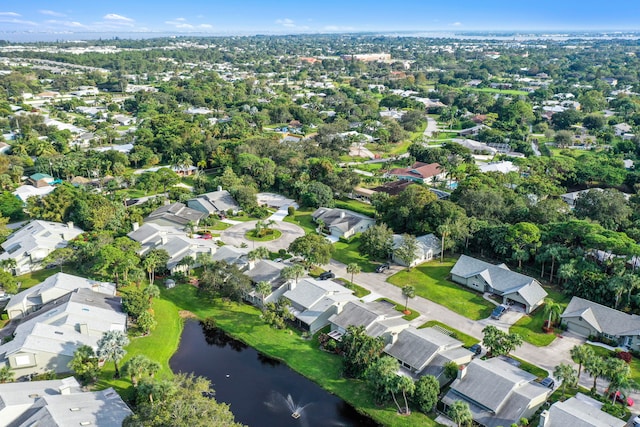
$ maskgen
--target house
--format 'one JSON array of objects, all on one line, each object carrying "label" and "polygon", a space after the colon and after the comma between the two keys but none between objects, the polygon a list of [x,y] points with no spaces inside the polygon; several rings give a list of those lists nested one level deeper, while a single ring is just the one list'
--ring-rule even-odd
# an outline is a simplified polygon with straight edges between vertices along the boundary
[{"label": "house", "polygon": [[100,282],[60,272],[49,277],[42,282],[11,297],[5,309],[10,319],[20,318],[32,312],[37,310],[47,303],[81,288],[89,289],[95,292],[115,297],[116,289],[114,283]]},{"label": "house", "polygon": [[8,365],[17,377],[28,375],[36,375],[51,371],[62,373],[69,371],[68,365],[76,349],[84,344],[96,349],[98,340],[108,331],[125,331],[127,318],[123,311],[120,298],[98,293],[88,289],[80,288],[46,304],[38,310],[24,317],[13,333],[13,339],[0,346],[0,366]]},{"label": "house", "polygon": [[632,129],[632,126],[626,123],[620,123],[613,126],[614,130],[616,136],[621,136],[628,133],[631,133]]},{"label": "house", "polygon": [[572,397],[564,401],[558,401],[549,408],[541,413],[538,427],[622,427],[626,426],[626,422],[607,413],[601,410],[603,403],[581,393],[577,393],[575,397]]},{"label": "house", "polygon": [[640,316],[619,311],[591,301],[574,296],[561,316],[562,322],[569,331],[581,336],[603,338],[619,346],[629,348],[636,351],[640,350]]},{"label": "house", "polygon": [[525,313],[529,314],[542,304],[547,294],[538,281],[530,277],[510,270],[505,264],[494,265],[462,254],[451,271],[451,280],[456,283],[461,284],[479,292],[487,292],[502,297],[503,303],[522,308]]},{"label": "house", "polygon": [[34,196],[38,197],[42,197],[54,191],[56,188],[55,186],[49,185],[42,187],[36,187],[32,185],[22,185],[12,192],[12,194],[19,198],[23,203],[26,203],[27,199]]},{"label": "house", "polygon": [[0,261],[11,259],[15,260],[16,264],[14,268],[14,273],[18,275],[43,268],[41,264],[45,257],[56,249],[66,247],[69,241],[85,232],[81,229],[74,226],[72,222],[65,224],[39,220],[33,220],[25,225],[21,228],[10,235],[5,242],[0,245],[4,251],[0,256]]},{"label": "house", "polygon": [[386,174],[389,177],[395,177],[401,180],[409,181],[413,181],[421,183],[428,183],[431,181],[440,181],[445,179],[446,175],[442,166],[437,163],[428,164],[421,162],[415,162],[410,168],[394,168]]},{"label": "house", "polygon": [[16,382],[0,384],[0,426],[24,427],[37,425],[41,426],[62,427],[77,425],[88,425],[104,427],[120,427],[125,419],[133,413],[113,388],[92,392],[84,392],[74,376],[62,379],[39,381]]},{"label": "house", "polygon": [[152,212],[149,216],[144,219],[145,223],[152,223],[163,226],[169,226],[184,230],[189,224],[197,225],[201,219],[205,218],[207,214],[188,207],[185,204],[178,202],[162,206]]},{"label": "house", "polygon": [[[140,243],[141,247],[139,254],[142,255],[153,249],[161,249],[166,251],[169,256],[166,267],[172,274],[178,272],[186,272],[191,267],[198,267],[199,265],[195,260],[198,259],[199,254],[204,253],[212,255],[217,251],[218,247],[213,239],[194,238],[175,228],[158,225],[154,223],[147,223],[140,226],[133,224],[133,231],[127,234],[128,237]],[[182,261],[188,258],[194,260],[189,266]]]},{"label": "house", "polygon": [[186,202],[188,207],[204,213],[208,215],[219,214],[227,214],[230,210],[233,215],[235,215],[242,209],[228,191],[218,187],[218,191],[202,194]]},{"label": "house", "polygon": [[458,378],[452,383],[450,388],[442,400],[446,410],[455,401],[461,400],[469,405],[474,422],[483,427],[507,426],[518,423],[521,418],[529,419],[546,400],[551,390],[535,381],[535,376],[499,358],[484,360],[477,358],[465,366],[461,366],[458,372]]},{"label": "house", "polygon": [[30,176],[29,177],[27,182],[37,188],[46,187],[51,186],[55,179],[51,176],[47,174],[43,173],[37,173]]},{"label": "house", "polygon": [[332,329],[329,335],[338,341],[345,334],[349,326],[363,327],[368,335],[374,337],[382,337],[387,344],[392,341],[392,336],[397,334],[410,325],[402,318],[403,314],[395,309],[393,305],[385,301],[369,302],[365,303],[360,301],[351,301],[346,303],[341,312],[333,315],[328,319]]},{"label": "house", "polygon": [[384,352],[399,361],[402,367],[410,371],[413,375],[418,376],[429,374],[435,376],[443,385],[448,380],[444,378],[445,364],[453,362],[459,365],[470,363],[474,354],[464,347],[462,342],[450,336],[437,328],[416,329],[415,327],[408,327],[400,332],[394,339],[394,341],[385,348]]},{"label": "house", "polygon": [[326,280],[322,281],[309,278],[303,278],[296,283],[291,282],[288,290],[282,295],[291,302],[290,311],[294,315],[296,324],[301,328],[313,334],[329,324],[329,318],[333,315],[341,312],[346,303],[357,300],[352,291],[330,280]]},{"label": "house", "polygon": [[365,231],[375,224],[375,220],[365,215],[343,209],[319,207],[312,215],[312,219],[317,223],[322,223],[325,230],[332,236],[336,238],[349,238],[357,234]]},{"label": "house", "polygon": [[484,143],[477,141],[469,139],[453,138],[451,141],[468,149],[473,153],[476,154],[497,155],[498,150]]},{"label": "house", "polygon": [[581,190],[560,195],[560,198],[572,208],[575,208],[575,205],[579,197],[591,191],[605,191],[600,188],[590,188],[592,189]]},{"label": "house", "polygon": [[498,162],[493,162],[479,165],[479,170],[484,173],[493,172],[498,172],[504,174],[511,172],[518,172],[519,168],[510,161],[502,161]]},{"label": "house", "polygon": [[226,245],[219,248],[212,257],[212,261],[223,261],[230,264],[234,264],[238,266],[241,270],[248,268],[249,262],[247,256],[250,251],[250,248],[239,248],[227,245]]},{"label": "house", "polygon": [[[268,295],[264,295],[264,303],[273,302],[277,301],[288,289],[287,280],[281,277],[281,272],[287,265],[281,262],[276,262],[264,259],[259,261],[249,270],[244,273],[251,279],[253,286],[260,282],[265,282],[271,284],[271,293]],[[261,306],[263,301],[263,296],[257,293],[254,288],[244,297],[250,302],[255,305]]]},{"label": "house", "polygon": [[470,128],[464,129],[456,132],[461,136],[477,136],[480,132],[481,131],[485,129],[489,129],[489,127],[483,124],[479,124]]},{"label": "house", "polygon": [[[414,260],[411,262],[410,266],[412,267],[426,261],[430,261],[435,257],[441,256],[441,242],[433,233],[416,237],[417,247]],[[396,263],[403,266],[408,267],[408,265],[396,255],[396,250],[402,245],[403,239],[402,235],[393,234],[393,245],[392,260]]]}]

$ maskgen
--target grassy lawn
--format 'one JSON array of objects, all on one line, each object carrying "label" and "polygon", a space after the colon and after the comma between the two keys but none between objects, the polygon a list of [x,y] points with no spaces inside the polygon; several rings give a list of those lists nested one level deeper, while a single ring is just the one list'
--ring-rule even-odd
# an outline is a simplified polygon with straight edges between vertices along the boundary
[{"label": "grassy lawn", "polygon": [[345,287],[349,289],[354,291],[354,295],[359,298],[363,298],[371,293],[372,292],[360,286],[345,279],[340,278],[333,280],[339,282]]},{"label": "grassy lawn", "polygon": [[475,344],[479,343],[479,340],[469,335],[463,333],[445,324],[434,320],[430,320],[417,328],[420,329],[434,326],[438,326],[449,331],[453,333],[452,337],[462,341],[465,347],[470,347]]},{"label": "grassy lawn", "polygon": [[371,205],[357,200],[349,199],[342,200],[335,200],[335,207],[343,209],[351,210],[358,213],[373,217],[375,216],[375,208]]},{"label": "grassy lawn", "polygon": [[218,230],[220,231],[225,230],[230,227],[231,227],[231,224],[226,223],[219,221],[218,221],[211,227],[203,227],[204,229],[213,230]]},{"label": "grassy lawn", "polygon": [[428,262],[408,270],[404,270],[388,278],[388,282],[401,288],[406,285],[413,285],[417,295],[438,303],[472,320],[487,318],[495,306],[482,298],[480,294],[468,290],[447,280],[448,275],[456,260],[452,258],[445,258],[443,264],[438,260]]},{"label": "grassy lawn", "polygon": [[509,357],[516,360],[520,363],[519,367],[523,370],[532,374],[536,376],[540,379],[546,378],[549,374],[547,371],[535,365],[529,363],[525,361],[511,355]]},{"label": "grassy lawn", "polygon": [[[394,305],[395,310],[404,313],[405,305],[386,298],[380,298],[375,301],[384,301]],[[420,313],[416,311],[411,309],[410,304],[410,300],[408,306],[407,304],[407,309],[410,313],[403,316],[403,319],[410,321],[420,316]]]},{"label": "grassy lawn", "polygon": [[[16,277],[16,280],[21,283],[20,291],[26,289],[36,285],[40,283],[49,277],[55,274],[60,272],[60,267],[55,267],[57,268],[44,269],[36,271],[19,276]],[[76,274],[67,266],[63,266],[63,272],[70,274]]]},{"label": "grassy lawn", "polygon": [[306,233],[315,233],[317,225],[313,221],[311,215],[314,211],[310,209],[300,209],[296,210],[293,217],[289,216],[285,217],[284,221],[298,225],[304,229]]},{"label": "grassy lawn", "polygon": [[[545,322],[548,318],[544,313],[544,305],[529,315],[524,316],[513,325],[510,329],[510,333],[517,333],[521,335],[524,341],[540,347],[546,346],[552,343],[555,339],[557,334],[561,334],[563,331],[557,330],[553,333],[545,333],[542,328]],[[562,305],[562,312],[568,304],[568,298],[554,287],[544,286],[549,298]]]},{"label": "grassy lawn", "polygon": [[[210,303],[199,297],[195,288],[187,285],[182,285],[162,292],[176,319],[178,309],[191,312],[201,319],[211,316],[215,318],[218,326],[240,340],[269,356],[286,362],[288,366],[314,381],[330,392],[344,399],[381,424],[392,427],[433,426],[437,425],[432,419],[416,411],[407,417],[397,416],[393,406],[380,407],[375,404],[373,397],[362,381],[349,380],[341,376],[342,364],[339,356],[319,351],[317,340],[303,340],[299,331],[276,330],[266,325],[260,318],[260,310],[244,304],[224,303],[217,301]],[[172,348],[171,353],[176,349]]]},{"label": "grassy lawn", "polygon": [[281,231],[274,229],[270,229],[265,235],[261,236],[256,236],[256,230],[251,230],[246,233],[244,237],[248,240],[262,242],[275,240],[281,237],[282,233]]},{"label": "grassy lawn", "polygon": [[358,238],[354,238],[350,243],[339,241],[334,244],[335,249],[332,255],[332,258],[346,265],[353,263],[358,264],[363,272],[375,272],[376,265],[370,261],[367,256],[364,256],[359,253],[358,248],[360,243]]}]

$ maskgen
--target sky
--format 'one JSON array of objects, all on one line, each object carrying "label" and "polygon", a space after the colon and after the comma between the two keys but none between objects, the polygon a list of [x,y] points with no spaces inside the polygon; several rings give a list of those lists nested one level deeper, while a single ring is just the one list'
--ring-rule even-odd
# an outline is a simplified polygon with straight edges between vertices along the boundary
[{"label": "sky", "polygon": [[103,32],[115,34],[129,32],[157,32],[231,34],[279,33],[286,34],[306,33],[406,31],[478,31],[482,30],[503,31],[640,30],[640,1],[636,0],[540,0],[534,1],[512,0],[312,0],[126,0],[93,1],[89,0],[33,0],[13,1],[1,0],[0,5],[0,32],[26,31],[31,32]]}]

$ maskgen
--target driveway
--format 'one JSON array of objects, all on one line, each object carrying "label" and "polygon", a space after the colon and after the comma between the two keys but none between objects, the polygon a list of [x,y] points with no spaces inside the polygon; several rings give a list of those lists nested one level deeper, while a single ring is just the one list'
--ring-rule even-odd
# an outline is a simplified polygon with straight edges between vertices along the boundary
[{"label": "driveway", "polygon": [[236,224],[221,232],[220,239],[226,244],[239,247],[244,243],[249,248],[253,249],[257,246],[262,246],[267,247],[271,252],[276,252],[282,249],[287,249],[293,240],[306,234],[303,229],[297,225],[285,222],[277,222],[270,227],[278,230],[282,233],[281,237],[275,240],[264,242],[257,242],[246,239],[245,234],[249,231],[255,229],[256,221],[249,221]]},{"label": "driveway", "polygon": [[431,117],[427,117],[427,126],[423,134],[425,138],[431,138],[433,135],[433,133],[438,131],[437,125],[437,121]]}]

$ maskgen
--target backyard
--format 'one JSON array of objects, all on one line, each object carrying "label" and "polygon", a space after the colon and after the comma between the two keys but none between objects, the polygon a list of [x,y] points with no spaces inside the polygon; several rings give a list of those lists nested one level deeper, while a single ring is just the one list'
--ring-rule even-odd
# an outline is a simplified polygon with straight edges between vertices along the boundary
[{"label": "backyard", "polygon": [[455,258],[446,258],[442,264],[439,260],[434,260],[411,269],[406,269],[388,278],[388,282],[400,288],[406,285],[413,285],[417,295],[438,303],[461,315],[473,320],[479,320],[488,317],[495,306],[482,298],[481,294],[473,292],[451,282],[447,278],[456,260]]}]

